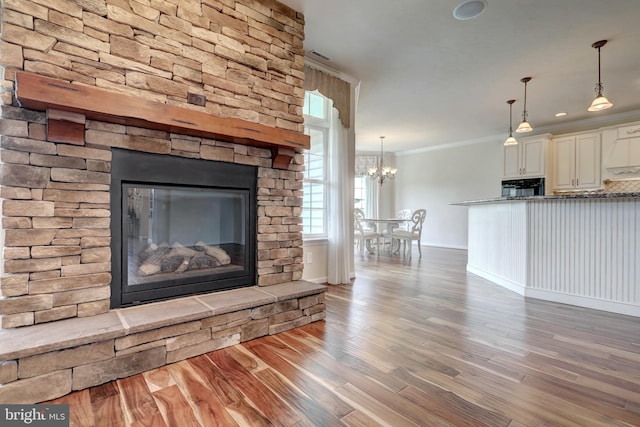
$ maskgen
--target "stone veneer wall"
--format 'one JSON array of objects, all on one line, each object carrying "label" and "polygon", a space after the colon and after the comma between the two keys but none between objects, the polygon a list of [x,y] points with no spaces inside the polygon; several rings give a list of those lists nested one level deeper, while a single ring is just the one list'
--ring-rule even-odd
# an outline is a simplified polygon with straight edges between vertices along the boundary
[{"label": "stone veneer wall", "polygon": [[303,155],[297,154],[288,170],[271,169],[271,150],[95,121],[87,121],[85,133],[86,147],[43,141],[45,114],[3,105],[3,132],[0,154],[3,163],[0,175],[5,241],[4,254],[4,273],[0,287],[4,299],[0,299],[3,328],[24,326],[74,317],[85,317],[107,312],[110,305],[111,266],[109,192],[111,161],[111,147],[193,158],[253,165],[258,166],[257,285],[264,286],[301,279],[302,273],[302,229],[301,220]]},{"label": "stone veneer wall", "polygon": [[[219,117],[231,117],[302,132],[303,78],[303,17],[271,0],[2,0],[0,115],[0,195],[2,199],[3,271],[0,283],[0,403],[35,403],[245,341],[301,326],[325,318],[324,287],[303,281],[301,208],[303,157],[297,153],[287,171],[272,168],[270,150],[91,120],[85,122],[85,144],[75,145],[47,141],[45,113],[20,108],[14,97],[15,71],[20,70],[207,112]],[[257,286],[109,311],[111,271],[109,191],[112,147],[169,155],[258,166],[258,189]],[[205,94],[207,104],[201,108],[187,103],[187,94]]]},{"label": "stone veneer wall", "polygon": [[[303,132],[304,18],[291,9],[273,0],[3,0],[2,5],[2,32],[0,46],[3,70],[2,104],[11,104],[15,70],[21,70],[145,98],[150,100],[206,111],[218,117],[234,117],[270,126]],[[206,107],[197,107],[186,102],[189,93],[206,95]]]},{"label": "stone veneer wall", "polygon": [[[92,121],[86,121],[84,147],[46,141],[46,114],[19,108],[13,96],[15,71],[21,70],[207,112],[220,117],[231,117],[302,132],[303,78],[303,16],[272,0],[4,0],[2,14],[2,117],[0,121],[2,171],[0,175],[4,238],[0,309],[3,329],[77,317],[93,316],[109,310],[110,257],[109,194],[111,147],[259,166],[258,199],[258,286],[297,280],[302,276],[302,244],[301,207],[303,158],[298,153],[288,170],[272,169],[269,150],[137,128]],[[187,103],[188,92],[206,95],[206,106],[198,107]]]}]

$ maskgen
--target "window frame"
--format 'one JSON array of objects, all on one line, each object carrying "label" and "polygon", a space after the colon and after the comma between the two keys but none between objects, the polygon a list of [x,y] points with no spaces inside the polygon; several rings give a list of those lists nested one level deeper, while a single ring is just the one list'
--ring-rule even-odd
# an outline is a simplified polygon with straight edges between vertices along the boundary
[{"label": "window frame", "polygon": [[[371,216],[368,211],[367,206],[368,201],[369,203],[368,196],[368,179],[370,182],[370,177],[362,175],[363,176],[357,175],[354,179],[354,208],[360,208],[367,216]],[[356,202],[358,199],[358,194],[357,190],[360,188],[356,188],[359,181],[363,182],[362,183],[361,191],[363,198]]]},{"label": "window frame", "polygon": [[[310,183],[323,186],[323,198],[324,202],[321,209],[322,211],[323,222],[322,227],[323,231],[320,233],[308,233],[303,229],[303,240],[307,240],[328,239],[328,207],[329,187],[330,183],[328,177],[328,150],[330,125],[329,114],[329,99],[321,94],[317,91],[305,91],[305,102],[309,93],[323,98],[323,112],[324,118],[315,117],[307,114],[303,114],[305,129],[305,134],[309,135],[312,130],[323,133],[322,161],[323,179],[310,179],[306,177],[307,156],[308,150],[303,150],[305,157],[305,175],[303,179],[303,183]],[[312,208],[305,206],[303,198],[303,204],[302,209],[304,211]]]}]

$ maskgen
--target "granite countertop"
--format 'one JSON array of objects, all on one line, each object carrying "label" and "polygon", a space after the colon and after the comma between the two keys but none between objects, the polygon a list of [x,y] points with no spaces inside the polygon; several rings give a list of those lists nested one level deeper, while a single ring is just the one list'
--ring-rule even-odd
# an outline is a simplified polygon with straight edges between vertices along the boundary
[{"label": "granite countertop", "polygon": [[583,193],[568,193],[552,195],[538,196],[499,197],[487,199],[483,199],[467,201],[461,201],[450,203],[452,205],[459,205],[464,206],[476,204],[505,202],[518,201],[536,201],[559,200],[584,199],[608,199],[631,198],[640,198],[640,192],[615,193],[597,192],[585,192]]}]

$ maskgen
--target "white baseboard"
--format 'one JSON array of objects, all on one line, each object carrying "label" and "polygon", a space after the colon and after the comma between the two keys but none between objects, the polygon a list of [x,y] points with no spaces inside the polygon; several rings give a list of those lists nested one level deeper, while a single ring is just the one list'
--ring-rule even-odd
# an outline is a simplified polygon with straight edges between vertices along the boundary
[{"label": "white baseboard", "polygon": [[514,292],[520,295],[525,296],[526,289],[522,285],[504,278],[497,276],[475,267],[467,264],[467,271],[483,278],[501,286]]},{"label": "white baseboard", "polygon": [[466,250],[469,249],[465,246],[449,245],[437,243],[422,243],[423,246],[437,247],[441,248],[452,249]]},{"label": "white baseboard", "polygon": [[324,284],[328,282],[328,277],[324,276],[326,277],[316,278],[303,278],[303,280],[319,284]]},{"label": "white baseboard", "polygon": [[525,297],[560,303],[570,305],[609,312],[636,317],[640,317],[640,306],[631,304],[604,300],[576,295],[564,294],[551,291],[529,288],[501,277],[497,276],[475,267],[467,264],[467,271],[492,282]]},{"label": "white baseboard", "polygon": [[630,304],[604,300],[575,295],[563,294],[555,292],[529,288],[525,289],[525,296],[528,297],[571,305],[604,311],[636,317],[640,317],[640,306]]}]

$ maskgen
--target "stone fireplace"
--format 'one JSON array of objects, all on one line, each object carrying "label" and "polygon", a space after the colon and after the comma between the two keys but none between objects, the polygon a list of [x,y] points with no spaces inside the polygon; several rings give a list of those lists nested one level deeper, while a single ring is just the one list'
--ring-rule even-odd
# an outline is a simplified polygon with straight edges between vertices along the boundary
[{"label": "stone fireplace", "polygon": [[172,157],[114,149],[112,153],[111,188],[111,237],[112,263],[111,308],[180,296],[255,285],[256,263],[255,257],[257,210],[257,170],[255,166]]},{"label": "stone fireplace", "polygon": [[[268,334],[273,334],[324,318],[324,287],[302,281],[301,209],[303,158],[301,151],[309,141],[302,133],[303,17],[276,2],[245,0],[155,1],[145,6],[135,0],[47,1],[4,2],[1,48],[3,65],[0,184],[4,236],[0,308],[0,403],[38,402]],[[113,172],[121,170],[119,155],[132,153],[136,166],[148,164],[137,155],[157,157],[163,170],[193,169],[192,164],[220,165],[225,176],[230,166],[252,171],[256,197],[233,191],[237,183],[208,184],[151,179],[153,186],[138,176],[126,176],[118,192],[112,189]],[[182,281],[188,292],[168,295],[144,283],[125,283],[147,293],[150,303],[121,308],[140,301],[135,291],[115,305],[113,287],[123,290],[122,277],[116,277],[116,264],[126,277],[135,269],[138,282],[162,274],[164,285]],[[221,286],[200,287],[211,278],[192,280],[196,263],[207,269],[220,268]],[[180,211],[196,229],[168,234],[157,226],[171,224],[172,214]],[[215,231],[198,229],[203,214],[209,222],[223,206],[232,218]],[[158,255],[160,271],[153,262],[140,271],[146,260]],[[161,207],[171,198],[182,207]],[[249,277],[230,284],[239,271]],[[130,251],[137,259],[121,261]],[[120,228],[113,232],[114,218],[119,220]],[[161,259],[158,254],[166,250],[172,255]],[[165,275],[182,274],[177,280]]]}]

